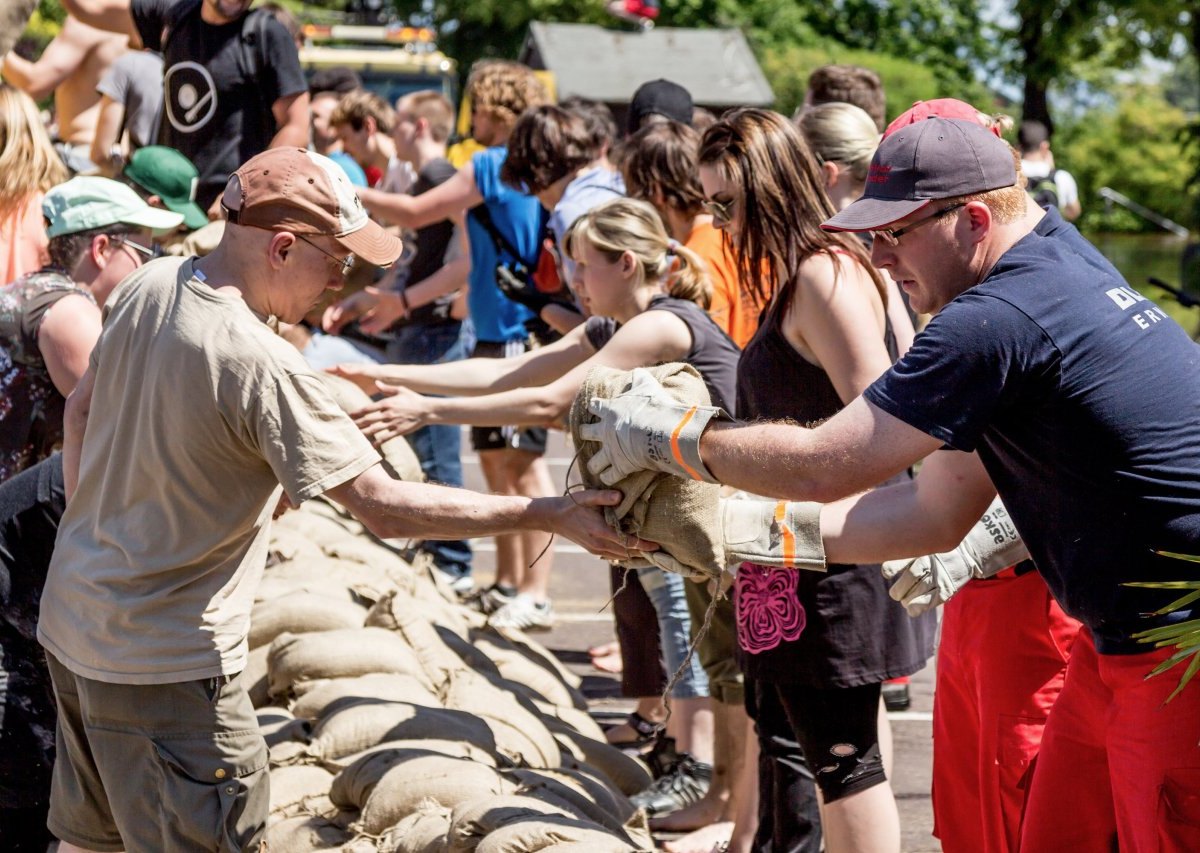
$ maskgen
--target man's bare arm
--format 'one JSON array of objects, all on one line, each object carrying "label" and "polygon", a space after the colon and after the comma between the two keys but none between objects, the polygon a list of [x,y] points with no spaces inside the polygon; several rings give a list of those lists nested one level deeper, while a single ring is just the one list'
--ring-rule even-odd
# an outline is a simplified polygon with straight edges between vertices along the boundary
[{"label": "man's bare arm", "polygon": [[64,413],[64,432],[63,457],[65,492],[68,502],[73,495],[78,485],[82,449],[94,388],[95,378],[94,371],[89,367],[66,401]]},{"label": "man's bare arm", "polygon": [[141,38],[134,21],[131,10],[131,0],[62,0],[62,5],[69,15],[92,27],[110,32],[125,34],[130,38],[129,46],[133,49],[140,49],[142,45]]},{"label": "man's bare arm", "polygon": [[289,146],[293,147],[306,148],[309,141],[309,96],[306,91],[277,99],[272,106],[272,112],[278,129],[270,143],[269,148]]},{"label": "man's bare arm", "polygon": [[98,166],[102,175],[112,177],[120,171],[123,157],[114,158],[113,151],[119,144],[125,113],[125,106],[108,95],[101,95],[100,109],[89,157],[92,162]]},{"label": "man's bare arm", "polygon": [[612,559],[627,557],[631,550],[650,550],[655,546],[637,539],[625,537],[609,528],[599,507],[618,504],[620,492],[577,492],[567,497],[530,499],[524,497],[484,494],[462,489],[394,480],[385,473],[379,464],[349,481],[328,491],[327,496],[342,504],[381,538],[453,539],[492,535],[524,530],[543,530],[562,535],[600,556]]},{"label": "man's bare arm", "polygon": [[796,500],[831,502],[865,490],[890,478],[941,447],[941,442],[890,415],[859,397],[828,421],[813,429],[782,423],[743,425],[712,424],[702,435],[699,454],[716,481],[759,495]]},{"label": "man's bare arm", "polygon": [[417,196],[358,187],[358,194],[364,205],[370,213],[388,224],[415,229],[447,219],[453,219],[460,216],[467,210],[482,202],[483,198],[475,182],[473,165],[468,163],[450,178],[437,186]]},{"label": "man's bare arm", "polygon": [[101,40],[110,37],[68,16],[59,34],[46,47],[35,63],[26,60],[14,53],[9,53],[3,60],[3,76],[5,80],[34,99],[39,101],[49,96],[78,69],[82,66],[90,50]]},{"label": "man's bare arm", "polygon": [[953,550],[982,514],[996,492],[977,455],[952,451],[939,451],[927,458],[914,480],[825,505],[821,511],[821,533],[828,560],[838,563],[870,563]]}]

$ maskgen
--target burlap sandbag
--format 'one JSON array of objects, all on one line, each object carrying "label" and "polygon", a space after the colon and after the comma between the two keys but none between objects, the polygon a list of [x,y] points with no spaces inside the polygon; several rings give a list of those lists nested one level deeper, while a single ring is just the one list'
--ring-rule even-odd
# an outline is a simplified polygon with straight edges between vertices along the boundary
[{"label": "burlap sandbag", "polygon": [[257,602],[252,609],[249,636],[250,649],[269,644],[282,633],[299,634],[362,627],[368,610],[352,602],[333,599],[315,593],[296,592],[279,598]]},{"label": "burlap sandbag", "polygon": [[264,850],[270,853],[311,853],[311,851],[332,851],[339,850],[353,838],[353,833],[346,831],[329,820],[321,817],[297,817],[281,820],[267,827],[264,839]]},{"label": "burlap sandbag", "polygon": [[574,813],[569,805],[561,802],[555,803],[552,796],[541,799],[528,796],[508,796],[466,802],[453,811],[448,836],[450,853],[469,853],[473,851],[491,851],[495,853],[523,853],[541,850],[558,843],[569,842],[587,843],[598,853],[613,851],[628,853],[635,849],[602,827]]},{"label": "burlap sandbag", "polygon": [[[561,766],[568,769],[584,769],[583,764],[607,777],[616,788],[628,797],[645,789],[653,780],[649,770],[643,762],[603,741],[589,738],[571,730],[555,731],[554,736],[562,749]],[[554,720],[547,720],[550,725]]]},{"label": "burlap sandbag", "polygon": [[318,761],[337,758],[369,749],[386,741],[431,738],[465,741],[494,754],[498,752],[493,731],[484,720],[464,712],[416,705],[410,703],[367,700],[341,708],[318,722],[314,727],[307,753],[310,758]]},{"label": "burlap sandbag", "polygon": [[314,766],[292,766],[275,768],[270,771],[269,791],[270,795],[270,812],[273,817],[289,817],[301,814],[311,814],[310,803],[329,795],[334,778],[333,774],[322,768]]},{"label": "burlap sandbag", "polygon": [[[420,463],[407,440],[403,437],[397,437],[384,442],[379,449],[390,474],[398,479],[410,482],[424,482],[424,475]],[[348,380],[322,372],[316,374],[322,379],[340,407],[349,414],[367,407],[372,403],[370,396],[356,385]]]},{"label": "burlap sandbag", "polygon": [[377,847],[379,853],[445,853],[447,842],[446,836],[450,825],[450,810],[437,804],[427,803],[421,806],[413,813],[385,832],[379,840]]},{"label": "burlap sandbag", "polygon": [[396,588],[390,591],[379,599],[366,614],[363,624],[395,631],[406,616],[415,612],[420,613],[440,628],[439,634],[452,633],[460,638],[466,637],[470,628],[464,617],[466,609],[441,599],[428,585],[414,583],[410,590]]},{"label": "burlap sandbag", "polygon": [[474,647],[488,658],[502,678],[524,685],[534,691],[539,698],[554,705],[576,708],[586,708],[586,700],[581,693],[560,677],[557,669],[545,663],[531,653],[524,653],[506,640],[494,634],[481,631],[472,633],[475,638]]},{"label": "burlap sandbag", "polygon": [[364,675],[372,673],[404,673],[415,676],[431,687],[417,656],[402,638],[391,632],[376,627],[322,632],[317,634],[281,634],[269,647],[268,664],[271,696],[287,697],[296,682]]},{"label": "burlap sandbag", "polygon": [[589,713],[575,708],[555,705],[542,701],[534,700],[533,704],[543,722],[552,732],[562,730],[554,727],[546,718],[556,721],[569,727],[580,734],[595,740],[605,740],[605,735],[603,729]]},{"label": "burlap sandbag", "polygon": [[[614,528],[659,544],[661,550],[645,554],[651,562],[667,570],[697,578],[718,578],[724,570],[724,554],[719,503],[720,486],[653,471],[639,471],[627,476],[611,487],[621,491],[624,497],[620,505],[604,509],[607,519]],[[581,440],[580,426],[598,421],[587,409],[591,398],[610,399],[627,390],[632,382],[630,372],[595,366],[589,373],[573,404],[569,419],[572,436],[579,455],[579,469],[584,484],[590,488],[608,488],[588,470],[587,464],[601,447],[595,442]],[[666,364],[647,369],[676,400],[691,405],[711,405],[710,395],[699,373],[690,365]]]},{"label": "burlap sandbag", "polygon": [[360,602],[377,600],[396,586],[389,572],[384,569],[354,561],[321,555],[317,557],[304,556],[270,567],[264,574],[264,584],[269,583],[280,589],[282,581],[290,585],[290,591],[304,590],[318,593],[326,589],[339,600],[343,598]]},{"label": "burlap sandbag", "polygon": [[372,787],[362,807],[360,818],[353,826],[364,833],[378,835],[414,812],[425,802],[433,802],[448,808],[473,800],[497,797],[510,792],[514,784],[503,778],[493,768],[465,760],[436,755],[421,755],[388,769]]},{"label": "burlap sandbag", "polygon": [[322,759],[321,766],[336,775],[367,755],[379,752],[399,752],[406,753],[419,752],[437,754],[452,758],[467,759],[495,768],[502,761],[505,767],[511,766],[507,759],[498,758],[495,753],[462,739],[454,740],[427,737],[419,739],[397,740],[384,741],[361,752],[351,753],[340,757]]},{"label": "burlap sandbag", "polygon": [[[578,689],[582,683],[581,677],[566,667],[555,654],[527,633],[515,628],[500,628],[490,625],[471,631],[471,640],[477,644],[485,641],[504,648],[510,648],[525,657],[533,663],[546,669],[556,676],[561,682],[573,689]],[[581,702],[577,707],[586,708],[586,699]]]},{"label": "burlap sandbag", "polygon": [[259,708],[269,705],[270,701],[269,684],[269,647],[260,647],[249,652],[246,665],[242,673],[241,678],[253,706]]},{"label": "burlap sandbag", "polygon": [[294,689],[297,698],[291,707],[291,712],[297,717],[309,720],[317,720],[349,704],[368,699],[405,702],[432,707],[441,703],[420,678],[405,674],[383,673],[373,673],[364,676],[295,682]]},{"label": "burlap sandbag", "polygon": [[504,772],[505,776],[519,783],[518,794],[540,799],[548,795],[552,804],[564,803],[570,806],[572,813],[600,825],[610,832],[635,847],[653,847],[653,840],[648,833],[639,833],[637,838],[630,834],[625,824],[636,811],[626,798],[623,809],[619,800],[610,796],[607,788],[571,771],[555,770],[537,770],[521,768]]},{"label": "burlap sandbag", "polygon": [[520,765],[541,768],[553,768],[561,765],[561,751],[554,737],[536,714],[522,706],[516,698],[498,688],[481,675],[464,669],[452,674],[441,697],[446,708],[465,712],[483,720],[493,733],[497,751]]},{"label": "burlap sandbag", "polygon": [[502,828],[484,838],[475,849],[479,853],[540,853],[568,847],[589,853],[638,853],[635,848],[594,824],[563,817],[550,817],[537,821],[529,821],[512,824]]},{"label": "burlap sandbag", "polygon": [[[315,576],[315,572],[304,572],[308,577],[296,577],[283,569],[291,565],[292,561],[267,569],[255,593],[255,602],[259,603],[297,593],[306,593],[320,596],[329,600],[354,603],[365,608],[370,606],[353,588],[353,584],[334,578]],[[320,562],[300,562],[300,565],[320,565]],[[323,561],[325,557],[317,557],[316,561]]]}]

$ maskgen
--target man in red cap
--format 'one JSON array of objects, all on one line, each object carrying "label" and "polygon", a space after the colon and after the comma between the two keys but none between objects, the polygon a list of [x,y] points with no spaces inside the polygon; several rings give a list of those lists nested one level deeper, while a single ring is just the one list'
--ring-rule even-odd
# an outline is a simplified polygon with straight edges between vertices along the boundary
[{"label": "man in red cap", "polygon": [[556,531],[603,555],[625,552],[595,507],[617,502],[618,493],[604,492],[535,500],[393,481],[379,465],[379,456],[290,345],[274,333],[278,321],[296,323],[326,290],[338,290],[354,256],[384,266],[400,255],[402,244],[370,220],[342,170],[326,157],[295,148],[277,148],[253,158],[232,175],[222,198],[229,222],[218,249],[204,257],[149,262],[114,293],[88,370],[67,403],[64,472],[68,501],[42,599],[38,638],[46,650],[59,709],[56,761],[48,825],[65,850],[186,851],[256,849],[268,816],[267,751],[243,682],[250,609],[266,557],[267,525],[283,491],[291,506],[323,493],[344,505],[381,537],[431,538],[487,535],[525,528]]},{"label": "man in red cap", "polygon": [[[605,484],[636,470],[660,470],[793,500],[834,500],[869,488],[929,454],[912,501],[938,507],[947,539],[965,534],[997,492],[1062,610],[1084,623],[1072,649],[1064,686],[1046,725],[1021,834],[1021,851],[1104,850],[1195,850],[1200,844],[1191,808],[1200,772],[1200,691],[1191,686],[1166,704],[1175,679],[1146,677],[1171,651],[1148,649],[1134,634],[1193,614],[1155,615],[1175,593],[1130,584],[1178,579],[1188,569],[1161,552],[1197,553],[1200,531],[1200,352],[1185,332],[1105,265],[1073,249],[1068,239],[1035,233],[1010,147],[975,122],[933,117],[896,131],[883,141],[872,162],[864,195],[824,224],[828,228],[872,232],[874,265],[888,270],[920,310],[936,315],[905,356],[842,412],[812,430],[787,424],[721,425],[715,409],[681,407],[645,376],[638,376],[625,394],[589,405],[599,422],[583,427],[584,437],[603,444],[588,467]],[[788,562],[812,561],[814,512],[784,500],[776,506],[761,537]],[[927,551],[927,531],[888,533],[892,553]],[[949,573],[916,579],[931,598],[965,581]],[[961,477],[955,466],[970,464],[975,450],[988,478]],[[829,560],[846,559],[837,536],[824,536]],[[877,504],[869,495],[859,501],[859,522]]]}]

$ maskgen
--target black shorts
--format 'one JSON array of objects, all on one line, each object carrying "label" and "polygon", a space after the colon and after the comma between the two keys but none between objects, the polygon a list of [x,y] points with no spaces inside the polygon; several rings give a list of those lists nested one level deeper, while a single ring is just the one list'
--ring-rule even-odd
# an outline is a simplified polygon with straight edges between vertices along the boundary
[{"label": "black shorts", "polygon": [[[545,453],[548,435],[547,429],[539,427],[493,426],[471,427],[471,445],[477,451],[512,449],[522,450],[541,455]],[[472,357],[483,358],[511,358],[522,354],[529,349],[528,342],[523,339],[500,343],[478,341],[472,353]]]},{"label": "black shorts", "polygon": [[878,720],[881,684],[839,688],[819,688],[790,684],[779,684],[756,681],[755,707],[747,707],[762,732],[765,720],[760,720],[762,707],[776,700],[781,707],[821,793],[827,803],[869,788],[886,781],[878,740]]}]

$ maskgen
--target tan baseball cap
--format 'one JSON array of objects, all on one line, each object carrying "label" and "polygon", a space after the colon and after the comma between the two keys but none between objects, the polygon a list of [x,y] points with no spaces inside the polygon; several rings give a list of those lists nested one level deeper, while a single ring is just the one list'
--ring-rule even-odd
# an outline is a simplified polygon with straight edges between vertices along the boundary
[{"label": "tan baseball cap", "polygon": [[330,236],[356,256],[379,266],[390,266],[403,252],[403,242],[385,231],[370,218],[342,169],[327,157],[301,148],[281,147],[268,150],[250,159],[232,175],[221,201],[231,223],[274,231],[287,231],[297,234]]}]

